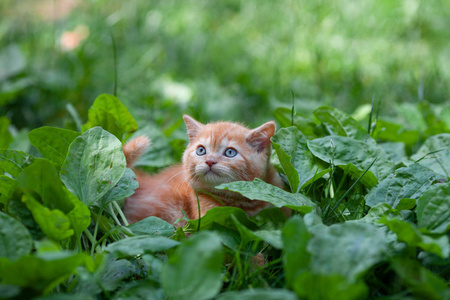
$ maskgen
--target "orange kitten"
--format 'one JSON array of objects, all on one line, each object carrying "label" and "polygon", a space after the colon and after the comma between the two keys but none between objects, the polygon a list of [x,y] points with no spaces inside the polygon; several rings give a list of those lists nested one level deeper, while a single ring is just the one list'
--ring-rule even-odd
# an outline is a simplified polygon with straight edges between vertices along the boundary
[{"label": "orange kitten", "polygon": [[[270,139],[275,134],[275,122],[268,122],[255,129],[251,130],[235,123],[227,122],[210,123],[205,125],[198,122],[189,116],[184,115],[189,141],[183,156],[183,163],[172,167],[156,175],[151,175],[135,170],[139,186],[134,195],[126,199],[124,206],[124,213],[131,224],[149,216],[156,216],[172,223],[183,217],[182,209],[191,220],[199,217],[196,192],[197,191],[202,216],[208,210],[217,206],[232,206],[242,208],[250,216],[271,205],[267,202],[248,199],[237,193],[225,190],[214,189],[218,185],[235,181],[251,181],[258,178],[279,187],[284,187],[281,179],[270,163],[271,144]],[[123,150],[127,159],[127,166],[131,167],[136,160],[145,150],[149,144],[148,138],[140,136],[124,145]],[[177,226],[182,226],[186,222],[179,222]]]}]

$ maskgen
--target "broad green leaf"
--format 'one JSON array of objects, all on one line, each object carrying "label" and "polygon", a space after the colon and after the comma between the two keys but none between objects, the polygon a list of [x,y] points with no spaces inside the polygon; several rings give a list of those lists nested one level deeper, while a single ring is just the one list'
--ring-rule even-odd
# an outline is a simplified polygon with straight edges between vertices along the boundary
[{"label": "broad green leaf", "polygon": [[32,249],[32,239],[29,232],[25,226],[21,223],[12,217],[0,211],[0,257],[5,257],[12,261],[30,253]]},{"label": "broad green leaf", "polygon": [[11,133],[9,132],[9,128],[10,122],[8,118],[4,117],[0,117],[0,149],[4,148],[8,148],[10,144],[13,140]]},{"label": "broad green leaf", "polygon": [[450,290],[446,282],[440,277],[423,267],[418,261],[399,256],[392,260],[391,264],[396,273],[400,276],[404,283],[410,290],[413,295],[419,299],[429,299],[431,300],[450,299]]},{"label": "broad green leaf", "polygon": [[286,222],[287,218],[283,211],[277,208],[273,207],[268,208],[264,209],[250,219],[257,224],[260,229],[271,230],[281,230]]},{"label": "broad green leaf", "polygon": [[175,229],[173,225],[157,217],[151,216],[134,223],[127,226],[135,235],[146,235],[163,236],[168,237],[174,234]]},{"label": "broad green leaf", "polygon": [[73,274],[78,266],[82,265],[86,257],[84,253],[75,254],[68,252],[59,252],[55,253],[46,253],[45,255],[25,256],[16,261],[0,261],[0,279],[3,284],[9,284],[31,289],[36,293],[42,293],[47,294],[55,287],[62,282],[68,277]]},{"label": "broad green leaf", "polygon": [[77,196],[82,202],[88,206],[95,204],[104,195],[116,185],[122,177],[126,169],[126,164],[125,157],[122,150],[122,144],[116,137],[99,127],[95,127],[85,132],[80,136],[70,145],[68,154],[61,169],[61,179],[69,190]]},{"label": "broad green leaf", "polygon": [[308,269],[310,262],[310,255],[307,250],[307,245],[310,239],[310,235],[302,218],[298,216],[290,218],[286,223],[282,231],[282,237],[284,248],[283,262],[286,280],[286,285],[290,288],[294,288],[295,284],[295,280],[300,273],[304,272]]},{"label": "broad green leaf", "polygon": [[193,236],[183,242],[169,259],[163,270],[162,277],[162,286],[169,299],[177,299],[181,300],[186,299],[196,299],[200,300],[212,298],[218,294],[222,286],[222,270],[224,258],[220,238],[213,232],[207,231],[203,231],[193,235]]},{"label": "broad green leaf", "polygon": [[59,165],[62,165],[66,157],[68,149],[73,140],[79,136],[80,134],[77,132],[69,130],[52,127],[45,126],[32,130],[29,134],[29,139],[32,145],[37,148],[40,153],[46,158],[54,162]]},{"label": "broad green leaf", "polygon": [[443,258],[447,258],[450,253],[450,247],[448,239],[446,236],[428,236],[420,233],[420,231],[411,223],[398,219],[390,219],[386,217],[382,217],[379,222],[386,225],[389,229],[397,235],[399,241],[406,243],[409,247],[419,247],[424,250],[438,255]]},{"label": "broad green leaf", "polygon": [[274,112],[274,117],[282,127],[289,127],[293,125],[295,126],[309,139],[316,138],[324,134],[316,121],[311,118],[312,114],[306,113],[295,112],[294,117],[293,124],[291,118],[292,113],[291,109],[283,107],[278,107]]},{"label": "broad green leaf", "polygon": [[15,178],[22,172],[22,170],[32,163],[35,160],[32,156],[24,152],[8,149],[0,149],[0,172],[2,170],[10,175]]},{"label": "broad green leaf", "polygon": [[419,164],[413,164],[408,167],[398,169],[392,174],[379,183],[376,187],[372,188],[366,196],[366,205],[373,206],[379,203],[387,203],[394,208],[399,204],[402,198],[419,199],[422,194],[432,185],[434,181],[441,179],[442,178],[429,169]]},{"label": "broad green leaf", "polygon": [[411,159],[416,161],[421,164],[427,167],[437,173],[450,178],[450,134],[446,133],[429,137],[420,148],[417,153],[412,156],[411,155]]},{"label": "broad green leaf", "polygon": [[417,217],[419,229],[424,229],[427,231],[434,233],[444,233],[450,229],[450,183],[445,183],[434,186],[424,193],[417,203]]},{"label": "broad green leaf", "polygon": [[165,237],[159,236],[150,236],[143,235],[139,236],[123,239],[108,245],[105,249],[105,251],[113,254],[117,257],[129,257],[151,253],[153,253],[167,250],[177,246],[179,242]]},{"label": "broad green leaf", "polygon": [[372,187],[385,178],[393,171],[394,165],[385,152],[371,139],[364,141],[355,140],[347,137],[337,136],[328,136],[326,137],[313,140],[308,140],[308,147],[315,156],[328,163],[338,166],[349,173],[352,177],[357,178],[376,160],[370,169],[362,178],[361,182],[368,187]]},{"label": "broad green leaf", "polygon": [[378,146],[381,147],[391,160],[396,164],[400,164],[406,157],[406,153],[405,144],[401,142],[385,142],[383,143],[378,143]]},{"label": "broad green leaf", "polygon": [[15,180],[10,177],[6,175],[0,175],[0,203],[2,203],[6,204],[9,195],[14,185],[15,181]]},{"label": "broad green leaf", "polygon": [[329,171],[329,169],[324,170],[320,165],[315,157],[308,148],[306,137],[295,127],[281,128],[272,138],[272,143],[280,162],[284,172],[288,178],[292,193],[295,193],[302,187],[313,182],[321,177]]},{"label": "broad green leaf", "polygon": [[267,183],[260,179],[257,178],[253,181],[241,181],[223,184],[215,188],[229,190],[240,193],[243,196],[252,200],[259,200],[268,202],[272,204],[276,207],[287,207],[298,211],[304,214],[315,210],[317,206],[307,197],[301,194],[293,194],[285,191],[277,187]]},{"label": "broad green leaf", "polygon": [[133,132],[137,130],[137,123],[122,103],[114,96],[105,94],[100,94],[96,99],[88,112],[88,122],[81,127],[83,132],[96,126],[100,126],[105,130],[116,136],[119,140],[123,140],[125,134]]},{"label": "broad green leaf", "polygon": [[65,214],[72,210],[74,206],[68,198],[67,191],[64,187],[58,175],[58,171],[53,163],[46,159],[38,158],[17,177],[15,185],[18,188],[30,193],[37,193],[40,197],[40,199],[45,206],[52,210],[57,209]]},{"label": "broad green leaf", "polygon": [[337,109],[328,106],[324,106],[319,108],[314,111],[314,115],[321,121],[326,128],[330,135],[336,135],[348,137],[359,140],[365,139],[368,135],[366,130],[355,120],[350,116],[343,112]]},{"label": "broad green leaf", "polygon": [[344,277],[339,275],[325,274],[315,274],[311,272],[303,272],[296,277],[293,288],[299,298],[299,299],[320,300],[333,300],[337,299],[342,300],[354,300],[367,299],[368,295],[368,289],[363,280],[358,280],[355,282],[350,282]]},{"label": "broad green leaf", "polygon": [[277,249],[283,249],[283,243],[281,237],[281,231],[277,230],[261,230],[253,231],[249,229],[240,223],[236,218],[237,217],[232,216],[233,221],[234,221],[239,232],[241,237],[241,242],[244,247],[248,242],[253,241],[263,241],[268,243],[272,246]]},{"label": "broad green leaf", "polygon": [[398,124],[382,120],[378,120],[371,136],[376,140],[389,141],[396,142],[400,142],[409,146],[414,145],[418,140],[419,136],[419,132],[416,130],[409,130]]},{"label": "broad green leaf", "polygon": [[22,196],[22,200],[33,215],[33,217],[42,230],[50,239],[59,241],[68,238],[74,234],[74,230],[70,228],[71,224],[69,218],[61,211],[57,209],[52,210],[46,207],[41,204],[30,195],[25,194]]},{"label": "broad green leaf", "polygon": [[139,185],[136,179],[136,175],[134,173],[131,169],[127,168],[125,172],[116,185],[103,196],[100,201],[102,207],[103,206],[110,202],[122,200],[132,195],[138,187]]},{"label": "broad green leaf", "polygon": [[378,226],[369,223],[357,222],[347,222],[333,225],[329,227],[322,227],[315,232],[315,236],[311,239],[307,246],[307,250],[311,255],[311,264],[310,269],[314,274],[329,275],[339,275],[344,277],[351,283],[359,279],[372,267],[378,263],[388,259],[390,251],[390,241],[384,230]]},{"label": "broad green leaf", "polygon": [[216,299],[219,300],[258,300],[262,299],[267,300],[298,300],[294,293],[288,290],[282,289],[268,289],[256,288],[254,289],[227,292],[219,295]]}]

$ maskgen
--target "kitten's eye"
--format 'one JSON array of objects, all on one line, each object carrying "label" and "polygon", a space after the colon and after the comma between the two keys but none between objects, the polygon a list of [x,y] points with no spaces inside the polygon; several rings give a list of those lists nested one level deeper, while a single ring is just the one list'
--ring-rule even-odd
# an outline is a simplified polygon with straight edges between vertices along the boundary
[{"label": "kitten's eye", "polygon": [[206,154],[206,150],[203,146],[199,146],[196,150],[196,154],[199,156],[202,156]]},{"label": "kitten's eye", "polygon": [[226,149],[226,150],[224,154],[225,156],[231,158],[236,156],[238,152],[234,149],[233,148],[230,148]]}]

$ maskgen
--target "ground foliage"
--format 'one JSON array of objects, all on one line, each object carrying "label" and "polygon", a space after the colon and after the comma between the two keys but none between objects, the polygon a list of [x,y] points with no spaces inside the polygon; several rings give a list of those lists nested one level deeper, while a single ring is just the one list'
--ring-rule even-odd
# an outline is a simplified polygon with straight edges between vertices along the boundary
[{"label": "ground foliage", "polygon": [[[133,193],[137,186],[133,172],[126,168],[121,146],[130,136],[140,134],[147,129],[137,129],[134,118],[115,96],[104,94],[98,97],[89,111],[88,119],[75,130],[42,126],[29,132],[29,141],[39,151],[33,154],[7,148],[16,142],[12,136],[2,135],[0,157],[0,298],[9,299],[37,298],[42,299],[258,299],[357,299],[391,297],[405,299],[449,299],[450,227],[450,130],[444,125],[437,127],[438,117],[423,108],[416,108],[419,116],[425,115],[423,131],[409,130],[407,140],[401,133],[402,125],[373,118],[367,129],[349,115],[332,107],[322,106],[308,117],[283,107],[274,112],[281,127],[273,138],[273,162],[290,188],[285,191],[259,180],[251,182],[235,182],[219,186],[275,205],[250,218],[239,208],[219,207],[210,210],[200,220],[188,220],[186,227],[178,228],[156,217],[150,217],[129,226],[120,208],[123,199]],[[155,139],[155,146],[139,163],[145,167],[158,167],[177,160],[184,143],[170,133],[153,128],[147,133]],[[294,214],[288,220],[277,207],[288,206]],[[0,132],[8,132],[9,120],[2,118]],[[256,255],[265,260],[263,267],[255,263]]]}]

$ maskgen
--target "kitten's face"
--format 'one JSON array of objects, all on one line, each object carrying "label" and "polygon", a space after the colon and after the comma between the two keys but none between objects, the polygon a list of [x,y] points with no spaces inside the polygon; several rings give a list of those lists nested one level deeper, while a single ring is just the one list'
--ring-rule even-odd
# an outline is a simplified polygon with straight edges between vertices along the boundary
[{"label": "kitten's face", "polygon": [[189,177],[191,184],[196,188],[209,190],[221,184],[236,181],[250,181],[257,177],[259,178],[264,177],[269,166],[270,150],[270,139],[273,135],[275,131],[275,126],[274,122],[269,122],[256,129],[250,130],[236,123],[226,122],[212,123],[204,125],[187,116],[183,116],[187,126],[190,141],[183,157],[183,163]]}]

